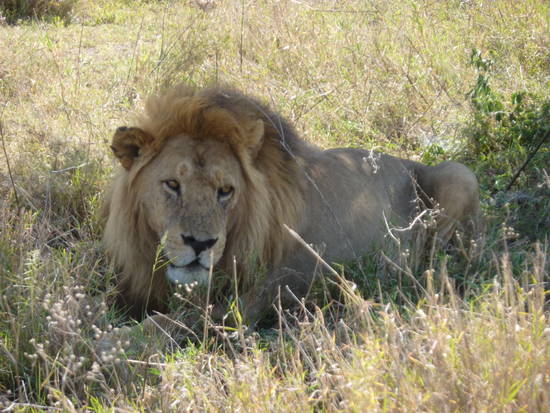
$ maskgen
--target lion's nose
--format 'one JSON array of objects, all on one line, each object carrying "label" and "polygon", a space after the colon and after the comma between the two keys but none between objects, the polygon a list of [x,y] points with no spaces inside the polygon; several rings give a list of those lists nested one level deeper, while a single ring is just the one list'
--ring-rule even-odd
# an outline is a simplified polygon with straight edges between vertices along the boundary
[{"label": "lion's nose", "polygon": [[206,240],[200,241],[191,235],[187,236],[183,234],[181,234],[184,244],[190,246],[195,252],[197,256],[202,252],[214,246],[218,239],[219,238],[214,238]]}]

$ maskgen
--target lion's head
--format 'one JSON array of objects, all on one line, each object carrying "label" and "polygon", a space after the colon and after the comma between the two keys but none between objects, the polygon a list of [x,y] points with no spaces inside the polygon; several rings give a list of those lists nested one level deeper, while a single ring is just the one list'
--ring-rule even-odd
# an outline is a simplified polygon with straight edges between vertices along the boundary
[{"label": "lion's head", "polygon": [[[138,126],[117,128],[111,148],[123,167],[115,180],[107,203],[108,215],[104,239],[108,251],[122,271],[122,281],[120,287],[130,304],[150,304],[154,307],[161,305],[166,295],[166,280],[183,283],[207,281],[211,265],[227,269],[235,258],[239,262],[242,281],[251,275],[249,265],[253,258],[266,266],[275,265],[283,254],[284,244],[283,224],[294,225],[302,206],[302,192],[297,179],[297,160],[292,157],[292,146],[300,144],[290,126],[259,103],[234,92],[217,89],[206,89],[199,92],[183,87],[178,87],[148,101],[145,113],[139,120]],[[155,263],[162,256],[167,262],[165,268],[155,269]]]}]

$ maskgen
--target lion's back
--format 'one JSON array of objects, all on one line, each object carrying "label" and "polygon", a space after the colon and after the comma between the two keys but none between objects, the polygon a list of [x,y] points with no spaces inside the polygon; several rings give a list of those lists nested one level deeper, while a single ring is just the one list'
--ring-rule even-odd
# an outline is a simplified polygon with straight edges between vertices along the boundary
[{"label": "lion's back", "polygon": [[[386,225],[406,225],[414,211],[416,194],[413,178],[415,163],[376,152],[359,149],[332,149],[315,153],[306,159],[305,177],[306,183],[306,212],[299,229],[305,240],[323,250],[325,259],[343,261],[356,259],[383,242]],[[308,259],[304,257],[290,259],[294,262]]]}]

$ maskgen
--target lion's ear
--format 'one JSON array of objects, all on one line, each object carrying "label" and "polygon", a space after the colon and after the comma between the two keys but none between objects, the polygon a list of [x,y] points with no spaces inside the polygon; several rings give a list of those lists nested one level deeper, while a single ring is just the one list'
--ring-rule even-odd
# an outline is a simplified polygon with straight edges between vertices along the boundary
[{"label": "lion's ear", "polygon": [[252,122],[248,125],[247,130],[249,139],[248,142],[248,147],[251,153],[252,158],[255,159],[262,146],[264,137],[264,124],[263,120],[259,119]]},{"label": "lion's ear", "polygon": [[128,127],[122,126],[117,129],[113,137],[111,148],[114,154],[119,160],[123,167],[127,170],[129,170],[135,159],[139,156],[142,149],[153,142],[154,138],[146,132],[136,127]]}]

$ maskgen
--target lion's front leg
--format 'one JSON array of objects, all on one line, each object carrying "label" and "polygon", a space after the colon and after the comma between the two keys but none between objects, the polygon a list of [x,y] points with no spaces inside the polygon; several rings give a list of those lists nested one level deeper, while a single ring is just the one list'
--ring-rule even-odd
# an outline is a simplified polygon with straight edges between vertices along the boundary
[{"label": "lion's front leg", "polygon": [[263,280],[263,285],[256,285],[240,297],[241,306],[241,310],[245,324],[252,329],[256,328],[258,324],[265,320],[275,313],[279,308],[283,310],[289,309],[300,304],[300,300],[307,295],[314,275],[309,276],[289,268],[284,268],[271,275],[267,280]]}]

